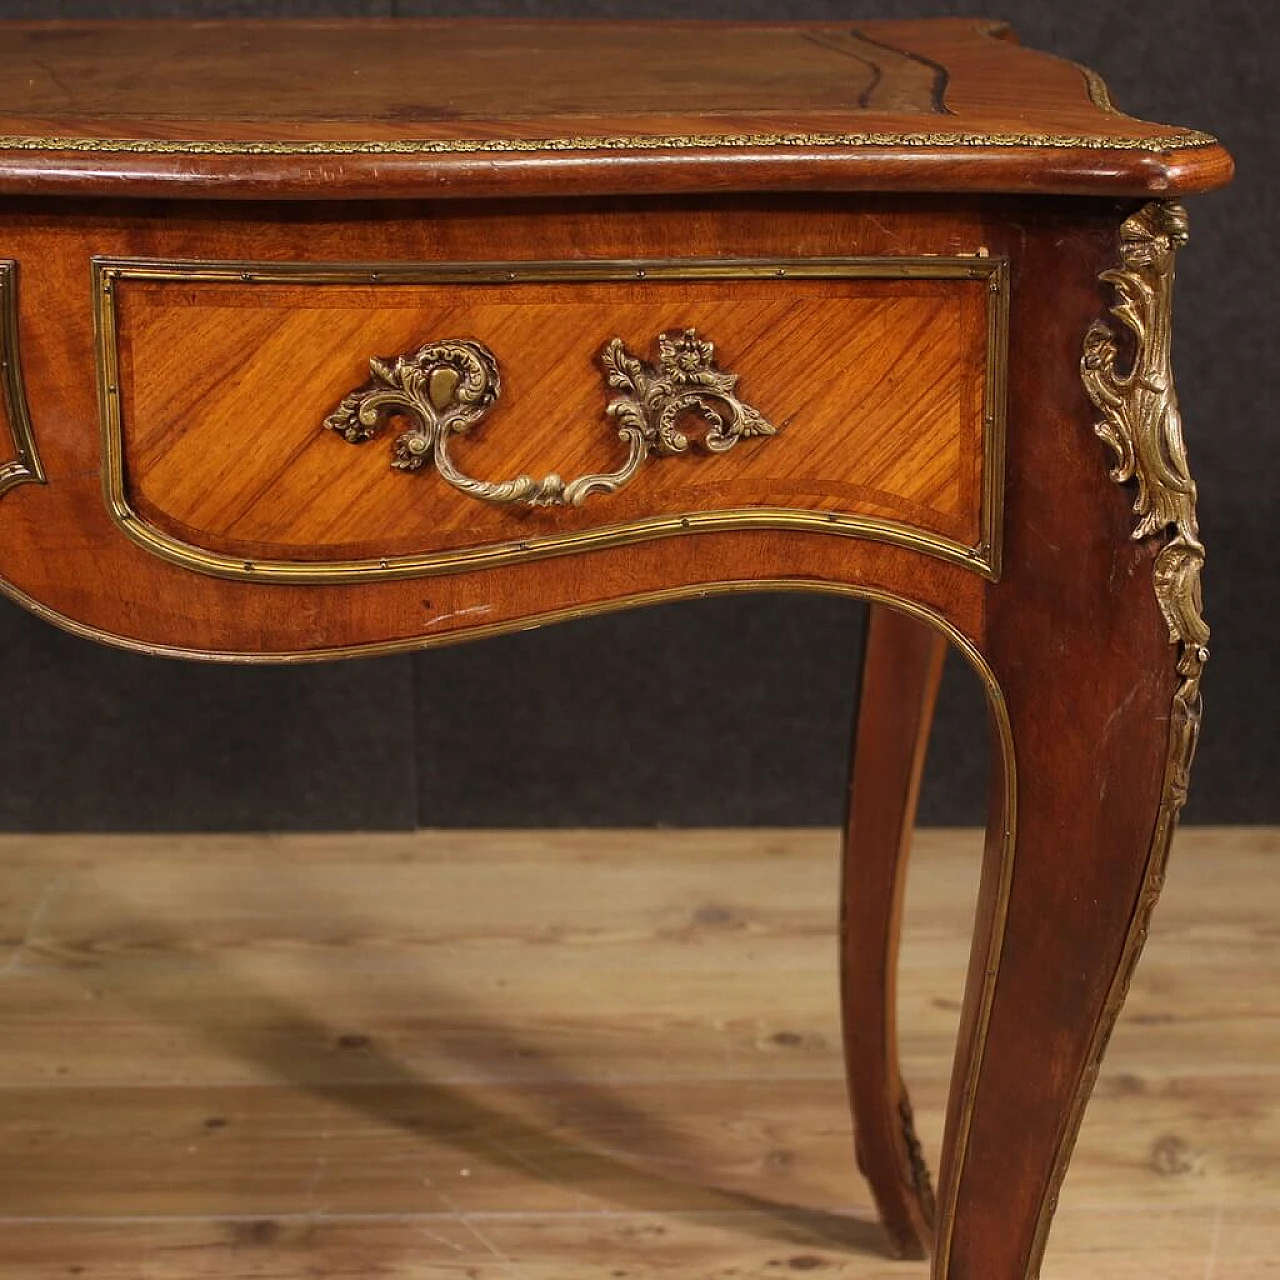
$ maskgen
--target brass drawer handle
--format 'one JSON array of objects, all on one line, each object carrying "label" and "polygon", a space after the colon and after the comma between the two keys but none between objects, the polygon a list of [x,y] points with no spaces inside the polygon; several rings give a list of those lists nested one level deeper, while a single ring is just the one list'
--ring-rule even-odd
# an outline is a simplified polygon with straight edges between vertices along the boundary
[{"label": "brass drawer handle", "polygon": [[536,506],[581,506],[591,493],[615,493],[634,476],[651,453],[659,456],[685,453],[693,442],[678,424],[688,415],[699,415],[707,425],[697,443],[709,453],[724,453],[745,437],[776,435],[777,428],[734,394],[739,376],[715,369],[713,344],[690,329],[660,334],[657,366],[634,357],[617,337],[608,342],[600,357],[607,386],[618,393],[605,408],[629,454],[615,471],[583,475],[567,483],[554,471],[539,481],[528,474],[500,482],[479,481],[458,469],[447,451],[451,437],[468,433],[488,412],[500,395],[501,379],[496,358],[481,342],[453,339],[429,344],[410,355],[370,361],[371,381],[348,394],[323,424],[355,445],[371,439],[392,416],[407,415],[412,423],[394,442],[391,466],[410,472],[432,462],[443,479],[463,493],[488,503]]}]

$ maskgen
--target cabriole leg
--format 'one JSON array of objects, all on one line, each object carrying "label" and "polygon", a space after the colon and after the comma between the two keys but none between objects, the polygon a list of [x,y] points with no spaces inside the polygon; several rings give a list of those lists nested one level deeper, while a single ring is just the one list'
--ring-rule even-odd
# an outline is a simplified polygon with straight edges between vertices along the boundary
[{"label": "cabriole leg", "polygon": [[911,1107],[898,1065],[896,1029],[896,972],[903,893],[921,774],[946,648],[946,638],[923,623],[884,605],[871,605],[867,627],[842,862],[841,983],[846,1067],[859,1164],[868,1180],[895,1257],[924,1258],[933,1234],[934,1195],[913,1127]]},{"label": "cabriole leg", "polygon": [[[1089,468],[1098,441],[1074,426],[1066,399],[1049,401],[1044,420],[1020,442],[1022,487],[1008,506],[1007,575],[990,591],[984,644],[997,729],[996,791],[940,1175],[936,1280],[1020,1280],[1037,1275],[1060,1185],[1100,1060],[1147,933],[1196,742],[1208,631],[1200,612],[1199,577],[1203,554],[1169,365],[1169,303],[1175,250],[1185,237],[1185,216],[1177,206],[1149,205],[1123,223],[1119,268],[1101,275],[1118,296],[1112,315],[1131,332],[1129,369],[1117,370],[1119,343],[1111,325],[1096,324],[1088,331],[1082,368],[1085,391],[1101,417],[1093,430],[1117,455],[1112,481],[1138,483],[1125,494]],[[1068,309],[1081,299],[1072,281],[1044,272]],[[1054,361],[1051,334],[1040,344],[1043,360]]]}]

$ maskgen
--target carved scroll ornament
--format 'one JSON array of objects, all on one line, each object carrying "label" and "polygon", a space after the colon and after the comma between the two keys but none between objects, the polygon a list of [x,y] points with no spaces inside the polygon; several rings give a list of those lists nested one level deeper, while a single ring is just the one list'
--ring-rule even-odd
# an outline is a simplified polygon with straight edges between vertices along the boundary
[{"label": "carved scroll ornament", "polygon": [[1134,539],[1164,538],[1154,564],[1154,590],[1172,641],[1179,646],[1178,670],[1182,677],[1173,708],[1166,806],[1173,816],[1185,803],[1187,778],[1198,735],[1201,711],[1200,683],[1210,632],[1202,613],[1200,575],[1205,556],[1196,518],[1196,487],[1189,470],[1171,365],[1171,305],[1176,251],[1187,242],[1188,222],[1184,208],[1174,203],[1151,203],[1125,221],[1121,229],[1121,267],[1101,273],[1101,280],[1114,288],[1117,298],[1110,312],[1132,337],[1133,353],[1128,369],[1117,368],[1119,340],[1111,325],[1097,321],[1087,333],[1081,367],[1085,388],[1102,416],[1094,430],[1117,456],[1110,478],[1118,482],[1136,481]]},{"label": "carved scroll ornament", "polygon": [[489,411],[502,392],[497,358],[479,341],[455,339],[428,344],[409,356],[370,360],[371,381],[347,395],[323,425],[356,444],[369,440],[394,416],[405,416],[411,424],[394,441],[391,466],[414,472],[432,461],[441,477],[460,492],[489,503],[540,506],[581,506],[592,493],[613,494],[634,477],[648,457],[685,453],[694,441],[681,427],[693,415],[706,424],[698,444],[708,453],[723,453],[746,437],[776,435],[776,428],[735,394],[738,377],[715,368],[713,344],[690,329],[658,337],[659,357],[656,367],[635,357],[617,337],[607,343],[600,358],[608,388],[618,393],[605,408],[629,454],[615,471],[583,475],[567,483],[554,471],[540,480],[526,474],[500,482],[478,480],[461,472],[448,452],[451,438],[468,433]]}]

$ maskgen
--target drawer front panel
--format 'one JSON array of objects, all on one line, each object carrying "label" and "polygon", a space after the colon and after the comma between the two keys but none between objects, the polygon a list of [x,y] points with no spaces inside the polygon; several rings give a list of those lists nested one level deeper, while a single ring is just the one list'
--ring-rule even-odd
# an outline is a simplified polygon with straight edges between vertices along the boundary
[{"label": "drawer front panel", "polygon": [[[902,543],[997,575],[1007,307],[1005,264],[989,259],[883,259],[833,261],[349,267],[100,261],[96,263],[106,496],[113,516],[129,536],[166,558],[207,573],[267,581],[346,581],[447,572],[714,527],[805,527]],[[493,357],[484,403],[467,419],[464,391],[437,355],[451,343]],[[664,449],[658,435],[635,456],[619,400],[692,442],[687,450]],[[697,394],[731,432],[735,421],[764,423],[727,441],[690,400]],[[522,497],[498,486],[524,474],[540,485],[550,472],[564,481]],[[613,338],[621,342],[611,385],[602,355]],[[621,479],[575,491],[573,478],[595,474]],[[447,457],[432,456],[429,427],[447,438]],[[325,429],[345,402],[347,431]],[[392,467],[397,440],[401,451],[419,470]],[[410,459],[404,439],[424,452]]]}]

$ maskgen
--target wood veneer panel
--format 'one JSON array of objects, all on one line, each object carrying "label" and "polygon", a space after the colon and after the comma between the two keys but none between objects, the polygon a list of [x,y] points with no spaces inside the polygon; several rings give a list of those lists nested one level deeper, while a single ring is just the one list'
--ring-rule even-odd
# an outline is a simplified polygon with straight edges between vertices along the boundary
[{"label": "wood veneer panel", "polygon": [[[130,503],[150,523],[179,539],[234,556],[327,560],[399,555],[604,528],[625,531],[628,520],[740,509],[853,513],[935,535],[963,548],[980,542],[987,380],[1002,351],[988,352],[988,281],[750,280],[385,287],[118,283],[124,466]],[[500,404],[451,452],[468,473],[488,480],[555,471],[566,477],[612,469],[626,454],[603,410],[612,395],[600,376],[599,351],[613,335],[646,360],[658,332],[687,327],[716,343],[719,366],[741,376],[738,392],[780,428],[776,437],[744,441],[726,454],[651,459],[619,494],[595,496],[582,508],[495,507],[458,493],[429,467],[414,475],[391,470],[389,445],[396,428],[355,449],[321,424],[344,394],[365,381],[368,356],[410,353],[426,342],[465,337],[481,340],[498,356],[504,383]]]}]

